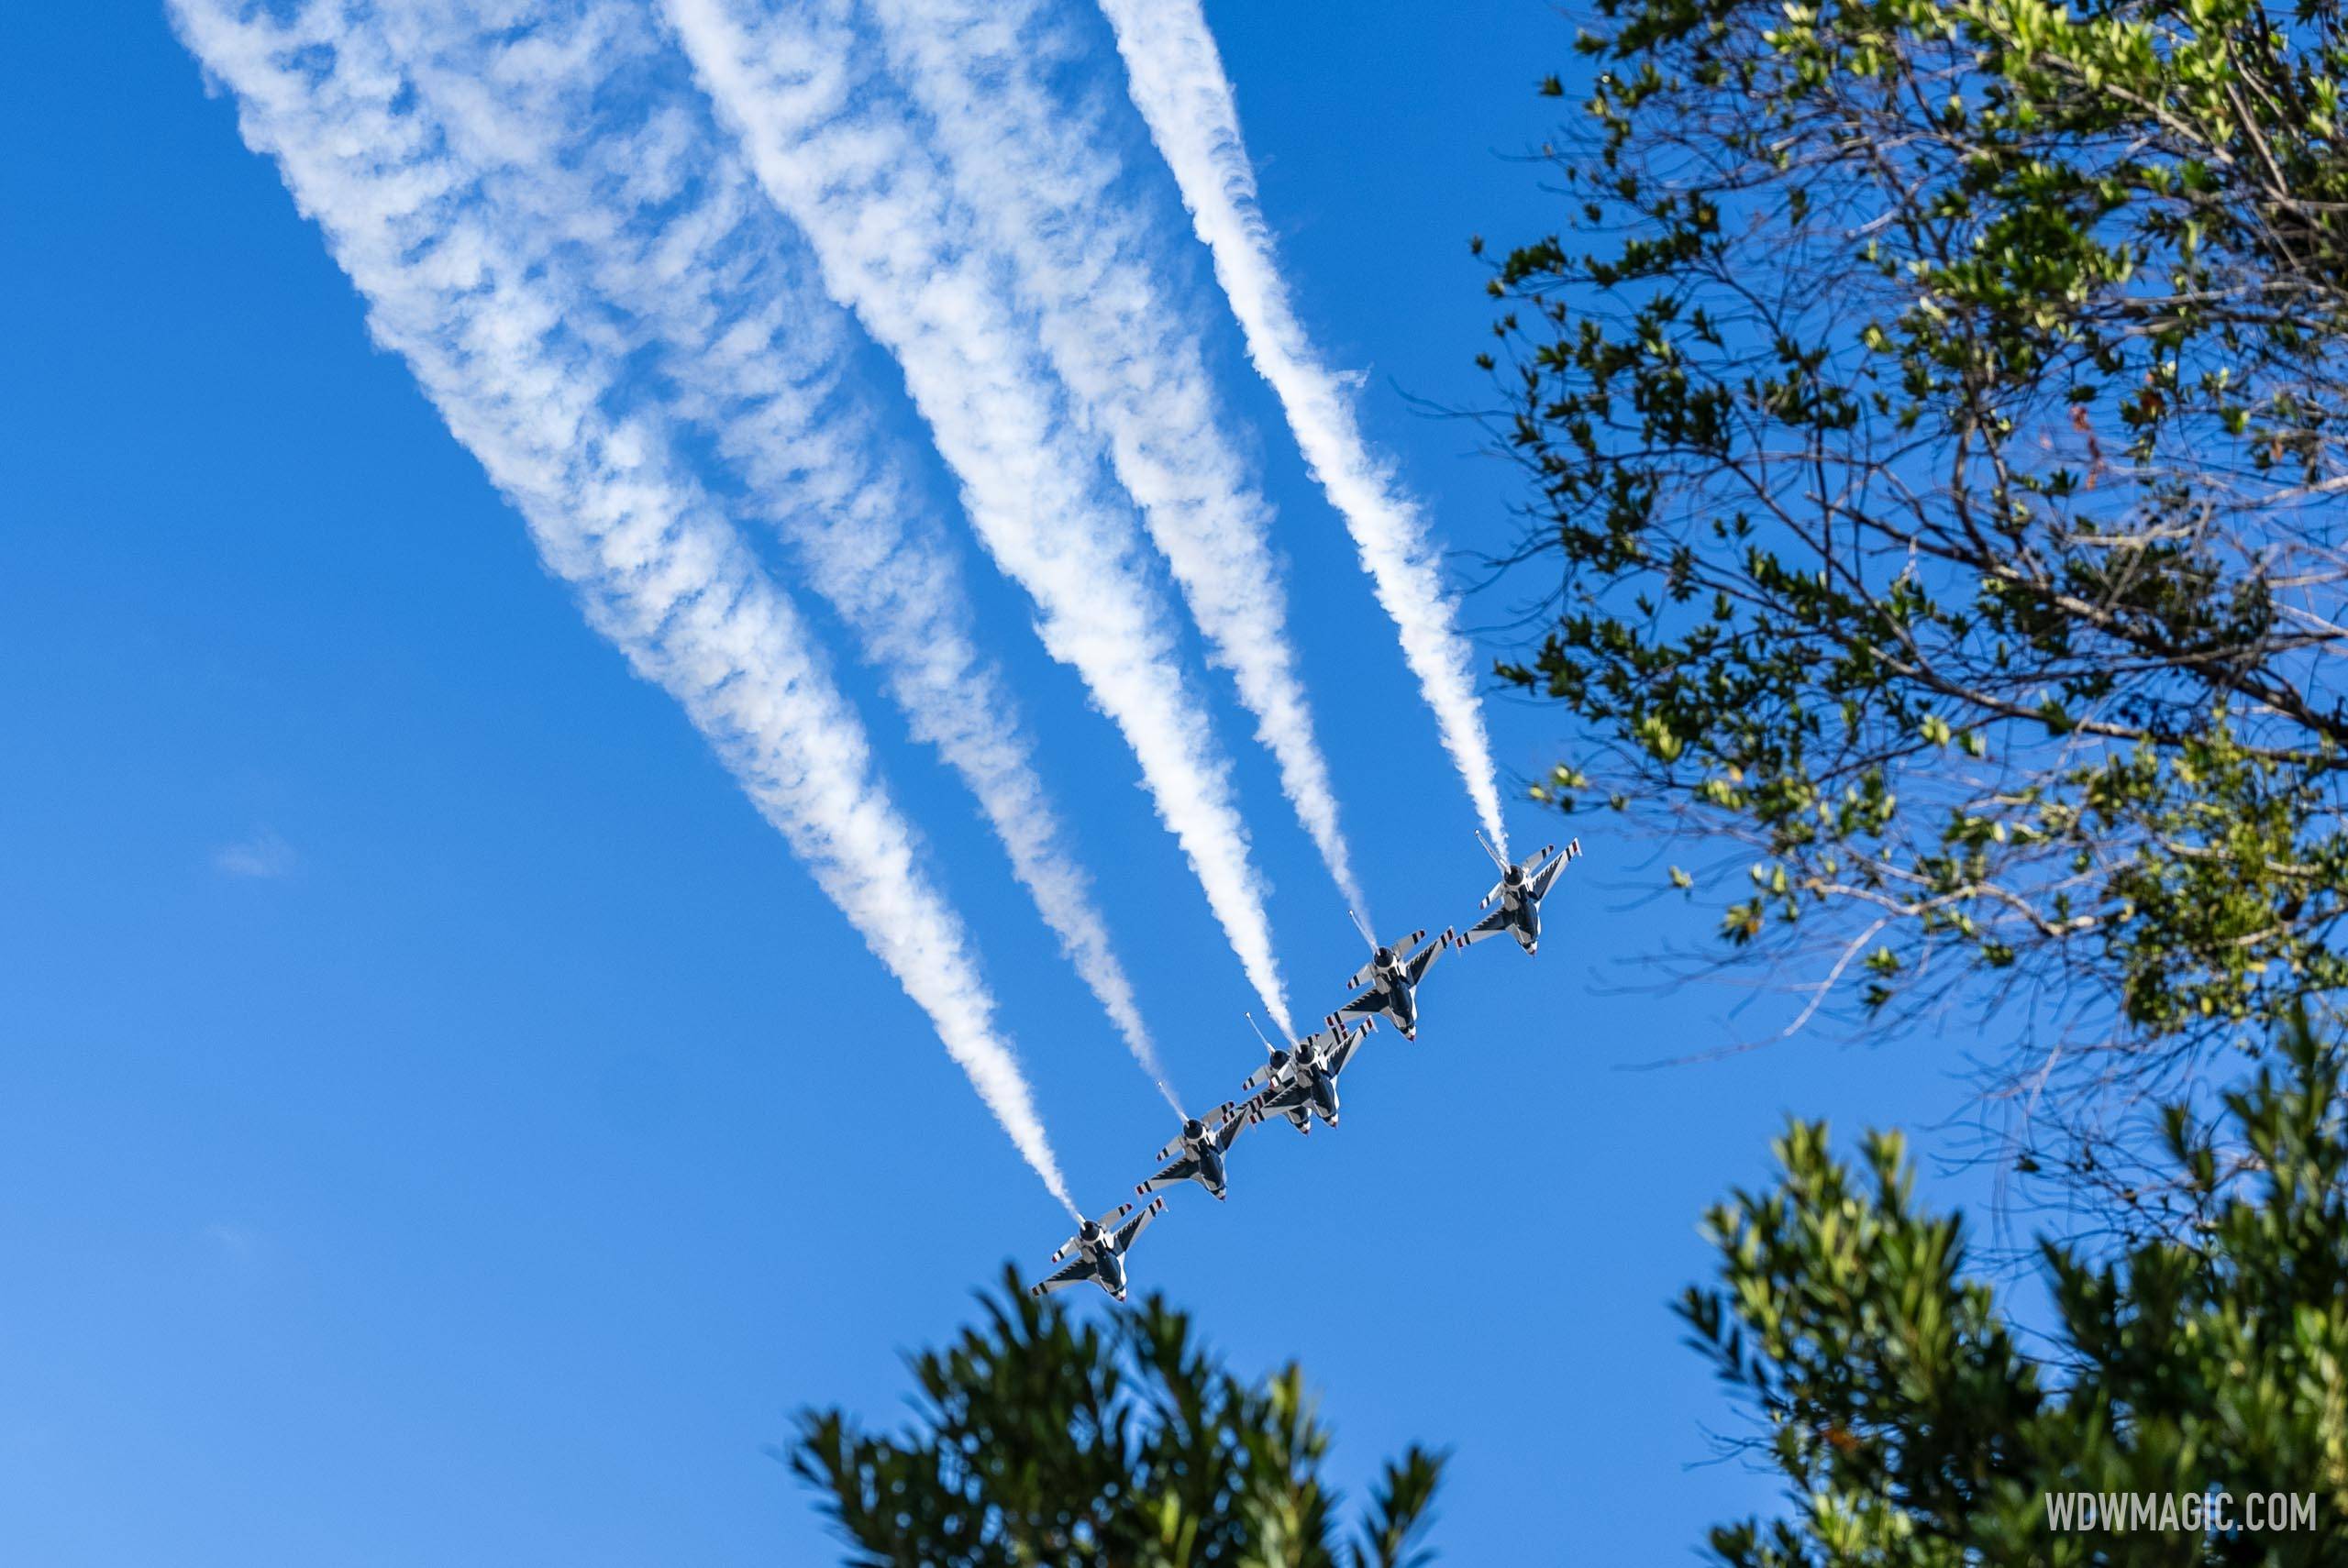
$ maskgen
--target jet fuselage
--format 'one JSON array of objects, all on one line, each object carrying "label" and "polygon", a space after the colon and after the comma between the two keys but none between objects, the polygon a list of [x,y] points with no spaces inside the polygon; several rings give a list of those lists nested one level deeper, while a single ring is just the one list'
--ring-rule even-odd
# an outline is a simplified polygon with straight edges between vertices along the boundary
[{"label": "jet fuselage", "polygon": [[1092,1260],[1098,1271],[1099,1282],[1116,1300],[1125,1300],[1128,1286],[1127,1275],[1121,1253],[1111,1241],[1093,1253]]},{"label": "jet fuselage", "polygon": [[1389,1010],[1401,1032],[1408,1038],[1413,1037],[1417,1021],[1414,988],[1409,982],[1402,966],[1399,963],[1390,969],[1380,968],[1377,977],[1385,997]]},{"label": "jet fuselage", "polygon": [[1513,867],[1503,887],[1503,903],[1511,922],[1521,932],[1528,952],[1536,946],[1540,936],[1540,902],[1529,894],[1529,878],[1523,867]]},{"label": "jet fuselage", "polygon": [[1190,1145],[1190,1154],[1197,1161],[1199,1179],[1209,1192],[1219,1200],[1224,1198],[1227,1176],[1224,1154],[1217,1145],[1215,1138],[1212,1134]]},{"label": "jet fuselage", "polygon": [[1339,1110],[1338,1091],[1335,1077],[1326,1069],[1326,1061],[1315,1052],[1301,1047],[1287,1065],[1288,1082],[1302,1093],[1302,1100],[1287,1108],[1289,1115],[1302,1128],[1315,1113],[1333,1127],[1337,1124]]}]

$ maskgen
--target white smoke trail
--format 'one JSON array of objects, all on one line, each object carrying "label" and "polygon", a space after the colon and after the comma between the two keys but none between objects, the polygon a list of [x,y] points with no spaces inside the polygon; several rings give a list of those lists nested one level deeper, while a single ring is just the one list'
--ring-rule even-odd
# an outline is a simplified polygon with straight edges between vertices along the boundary
[{"label": "white smoke trail", "polygon": [[617,306],[658,363],[671,411],[706,429],[748,483],[736,508],[759,516],[792,544],[811,584],[841,614],[913,728],[964,780],[1063,951],[1162,1096],[1180,1109],[1086,874],[1071,854],[1012,695],[972,643],[970,610],[958,567],[928,503],[914,492],[893,443],[841,378],[847,348],[839,314],[808,274],[801,246],[709,122],[699,94],[645,17],[632,8],[532,6],[526,37],[487,23],[472,0],[411,0],[380,24],[501,207],[541,233],[558,234],[593,293]]},{"label": "white smoke trail", "polygon": [[1338,819],[1336,797],[1287,634],[1282,568],[1267,542],[1273,515],[1227,436],[1200,339],[1147,259],[1164,248],[1135,202],[1118,188],[1124,171],[1098,114],[1058,102],[1039,77],[1041,13],[1029,0],[871,0],[891,61],[935,126],[958,194],[979,217],[1038,328],[1050,364],[1107,438],[1112,463],[1178,581],[1215,662],[1227,669],[1276,761],[1285,792],[1348,904],[1367,909]]},{"label": "white smoke trail", "polygon": [[1310,469],[1348,525],[1380,603],[1397,625],[1402,647],[1485,829],[1505,854],[1506,841],[1490,751],[1471,675],[1473,651],[1456,628],[1456,608],[1421,511],[1387,464],[1371,455],[1340,380],[1322,362],[1298,316],[1278,263],[1238,120],[1235,98],[1198,0],[1100,0],[1126,67],[1131,97],[1174,175],[1259,371],[1279,397]]},{"label": "white smoke trail", "polygon": [[1075,668],[1134,752],[1160,817],[1176,837],[1253,987],[1286,1028],[1289,1016],[1248,841],[1206,711],[1184,678],[1166,616],[1135,555],[1133,533],[1119,505],[1101,494],[1091,451],[1067,427],[1050,376],[999,300],[1000,283],[930,156],[912,143],[897,105],[885,103],[840,0],[813,0],[775,12],[733,0],[665,0],[665,10],[720,114],[738,133],[765,190],[808,238],[829,289],[895,357],[942,455],[958,474],[971,523],[996,560],[1034,599],[1046,650]]},{"label": "white smoke trail", "polygon": [[992,1028],[993,1000],[978,973],[961,925],[923,871],[914,834],[876,777],[862,728],[785,601],[691,480],[674,469],[659,423],[606,409],[617,370],[604,347],[570,324],[593,315],[592,303],[567,297],[526,234],[505,229],[367,20],[372,7],[324,0],[277,22],[253,4],[171,0],[172,21],[210,75],[234,91],[247,145],[276,160],[287,186],[365,300],[374,339],[403,355],[444,420],[528,523],[545,561],[578,591],[590,618],[645,677],[675,695],[754,801],[918,1005],[1026,1160],[1071,1215],[1076,1212],[1013,1052]]}]

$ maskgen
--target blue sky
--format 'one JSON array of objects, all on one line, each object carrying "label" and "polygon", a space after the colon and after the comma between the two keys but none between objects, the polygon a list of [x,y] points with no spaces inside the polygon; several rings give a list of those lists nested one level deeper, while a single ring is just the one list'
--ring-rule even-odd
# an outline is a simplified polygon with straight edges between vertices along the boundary
[{"label": "blue sky", "polygon": [[[52,1565],[809,1562],[833,1554],[810,1500],[762,1451],[810,1401],[890,1419],[905,1392],[900,1353],[948,1336],[1007,1257],[1033,1270],[1068,1227],[912,1005],[665,696],[600,639],[398,358],[371,345],[351,285],[152,6],[14,9],[0,26],[0,115],[7,120],[0,430],[10,480],[0,536],[0,1559]],[[1696,1218],[1733,1182],[1755,1180],[1786,1112],[1912,1124],[1957,1109],[1956,1043],[1868,1053],[1811,1039],[1700,1067],[1624,1071],[1758,1030],[1726,988],[1625,992],[1637,959],[1710,918],[1650,889],[1649,848],[1511,803],[1518,843],[1582,834],[1538,961],[1488,944],[1435,971],[1420,1043],[1378,1035],[1347,1081],[1346,1126],[1304,1142],[1275,1128],[1241,1144],[1228,1206],[1180,1192],[1135,1261],[1243,1368],[1300,1357],[1322,1393],[1346,1479],[1413,1437],[1456,1450],[1438,1542],[1451,1560],[1685,1561],[1708,1522],[1765,1504],[1766,1482],[1705,1458],[1733,1419],[1667,1307],[1708,1264]],[[1291,282],[1328,358],[1365,370],[1362,415],[1456,547],[1500,546],[1514,479],[1464,425],[1413,414],[1403,395],[1471,403],[1487,306],[1466,237],[1531,235],[1547,220],[1533,171],[1503,157],[1546,128],[1534,81],[1569,60],[1567,29],[1547,5],[1307,6],[1210,5]],[[1385,927],[1466,921],[1488,880],[1466,800],[1348,541],[1218,304],[1202,249],[1166,251],[1278,524],[1297,649],[1368,892]],[[1028,601],[958,535],[980,640],[1006,673],[1180,1093],[1223,1099],[1255,1064],[1248,985],[1113,730],[1031,634]],[[810,615],[978,955],[1079,1200],[1113,1202],[1168,1133],[1167,1111],[1057,952],[954,778],[910,737],[836,623]],[[1240,706],[1190,637],[1181,653],[1212,702],[1300,1018],[1335,1004],[1359,944]],[[958,528],[954,492],[885,354],[864,346],[856,368],[927,499]],[[1484,704],[1501,769],[1530,777],[1569,741],[1558,713],[1501,698]],[[1179,235],[1174,187],[1129,109],[1119,138],[1139,201]],[[1076,7],[1070,90],[1123,94],[1106,25]],[[1511,618],[1507,587],[1468,601],[1471,625]]]}]

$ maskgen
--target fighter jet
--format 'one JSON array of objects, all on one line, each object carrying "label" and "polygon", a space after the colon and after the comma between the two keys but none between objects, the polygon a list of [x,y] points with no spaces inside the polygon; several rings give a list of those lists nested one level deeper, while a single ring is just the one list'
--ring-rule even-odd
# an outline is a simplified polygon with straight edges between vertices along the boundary
[{"label": "fighter jet", "polygon": [[1462,947],[1505,932],[1514,935],[1527,955],[1536,954],[1540,934],[1539,906],[1564,866],[1579,856],[1578,838],[1570,841],[1561,855],[1552,844],[1522,864],[1511,864],[1478,834],[1478,841],[1502,871],[1501,880],[1485,896],[1481,906],[1490,911],[1458,938]]},{"label": "fighter jet", "polygon": [[1381,1013],[1390,1015],[1405,1038],[1414,1040],[1418,1019],[1414,991],[1445,947],[1456,940],[1456,933],[1448,929],[1408,957],[1401,955],[1427,936],[1423,927],[1392,946],[1380,944],[1356,915],[1354,921],[1373,950],[1372,960],[1346,982],[1349,988],[1368,986],[1333,1014],[1335,1020],[1367,1019]]},{"label": "fighter jet", "polygon": [[1265,1041],[1270,1059],[1247,1078],[1245,1088],[1261,1090],[1249,1103],[1258,1116],[1283,1113],[1301,1132],[1309,1133],[1315,1115],[1334,1128],[1339,1121],[1337,1079],[1361,1041],[1375,1028],[1374,1021],[1366,1019],[1349,1032],[1334,1014],[1324,1032],[1300,1040],[1287,1052]]},{"label": "fighter jet", "polygon": [[1135,1240],[1166,1206],[1163,1198],[1157,1198],[1135,1212],[1133,1204],[1121,1205],[1095,1220],[1082,1220],[1080,1232],[1051,1255],[1054,1263],[1069,1260],[1063,1266],[1031,1287],[1031,1295],[1038,1297],[1089,1280],[1098,1283],[1113,1298],[1122,1303],[1126,1297],[1128,1283],[1124,1261]]},{"label": "fighter jet", "polygon": [[1261,1118],[1258,1107],[1226,1101],[1205,1119],[1185,1118],[1181,1133],[1158,1152],[1156,1158],[1164,1164],[1157,1173],[1135,1187],[1136,1194],[1146,1196],[1193,1179],[1220,1202],[1227,1198],[1225,1156],[1240,1133]]}]

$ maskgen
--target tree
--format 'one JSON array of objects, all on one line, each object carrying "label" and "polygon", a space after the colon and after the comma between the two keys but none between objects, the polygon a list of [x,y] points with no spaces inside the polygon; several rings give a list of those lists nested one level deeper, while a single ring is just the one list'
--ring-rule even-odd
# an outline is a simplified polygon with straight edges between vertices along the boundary
[{"label": "tree", "polygon": [[1341,1540],[1338,1496],[1320,1477],[1330,1438],[1316,1420],[1299,1369],[1292,1364],[1259,1387],[1234,1377],[1196,1343],[1189,1319],[1157,1297],[1102,1321],[1081,1320],[1051,1299],[1033,1299],[1008,1271],[998,1297],[982,1297],[984,1318],[943,1352],[925,1351],[910,1363],[922,1396],[913,1429],[894,1437],[870,1435],[837,1409],[803,1411],[788,1463],[818,1491],[852,1549],[849,1562],[872,1568],[994,1568],[994,1564],[1113,1564],[1117,1568],[1423,1568],[1434,1556],[1421,1545],[1445,1458],[1414,1446],[1387,1466],[1356,1532]]},{"label": "tree", "polygon": [[1719,901],[1729,954],[1800,976],[1811,1002],[1887,1026],[1959,999],[2060,1031],[2058,1088],[2124,1082],[2143,1091],[2229,1042],[2263,1049],[2275,1019],[2347,982],[2348,835],[2342,834],[2343,425],[2348,401],[2348,168],[2337,121],[2348,47],[2339,0],[2273,11],[2254,0],[1598,0],[1600,27],[1578,39],[1595,77],[1580,117],[1543,150],[1561,179],[1566,224],[1497,263],[1499,431],[1535,489],[1522,561],[1558,561],[1553,624],[1501,674],[1573,710],[1585,746],[1534,790],[1570,811],[1599,800],[1712,849],[1671,879]]},{"label": "tree", "polygon": [[[1736,1568],[1985,1563],[2312,1564],[2348,1562],[2348,1115],[2340,1054],[2300,1027],[2211,1127],[2172,1110],[2164,1129],[2187,1218],[2182,1242],[2156,1238],[2101,1264],[2052,1242],[2040,1249],[2054,1324],[2045,1353],[2028,1355],[1991,1286],[1966,1275],[1966,1229],[1958,1217],[1921,1212],[1911,1203],[1910,1170],[1896,1136],[1869,1137],[1858,1172],[1832,1157],[1823,1125],[1797,1125],[1777,1144],[1781,1183],[1714,1209],[1707,1227],[1722,1255],[1720,1286],[1689,1289],[1681,1309],[1693,1340],[1759,1418],[1767,1435],[1754,1441],[1786,1479],[1791,1517],[1713,1529],[1711,1553]],[[2174,1515],[2168,1531],[2116,1533],[2058,1528],[2047,1499],[2079,1494],[2196,1495],[2207,1487],[2231,1495],[2230,1533],[2209,1534]],[[2311,1519],[2262,1503],[2263,1516],[2306,1528],[2248,1534],[2250,1496],[2315,1496]]]}]

